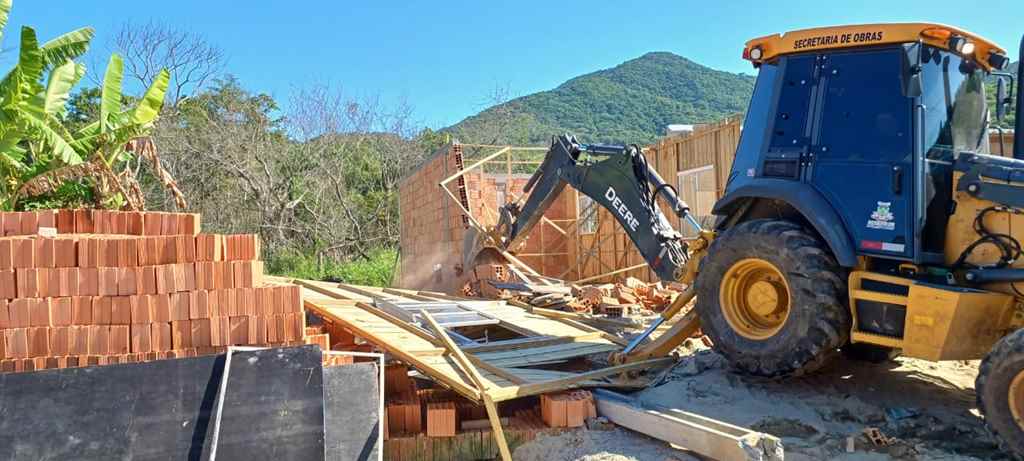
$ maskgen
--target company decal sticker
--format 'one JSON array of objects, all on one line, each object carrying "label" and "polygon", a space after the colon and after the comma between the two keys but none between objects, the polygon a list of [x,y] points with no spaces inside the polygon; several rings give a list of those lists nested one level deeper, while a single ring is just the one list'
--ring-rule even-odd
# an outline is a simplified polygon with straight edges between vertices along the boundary
[{"label": "company decal sticker", "polygon": [[614,188],[609,187],[605,194],[605,198],[609,203],[611,208],[618,212],[622,219],[633,232],[637,231],[639,225],[639,221],[620,198]]},{"label": "company decal sticker", "polygon": [[854,43],[854,44],[878,42],[883,40],[883,31],[876,31],[874,32],[867,32],[836,34],[832,34],[799,39],[793,42],[793,49],[797,50],[805,48],[825,47],[829,46]]},{"label": "company decal sticker", "polygon": [[871,214],[866,227],[870,229],[885,230],[890,230],[888,231],[895,230],[894,215],[891,211],[891,202],[878,201],[876,209]]}]

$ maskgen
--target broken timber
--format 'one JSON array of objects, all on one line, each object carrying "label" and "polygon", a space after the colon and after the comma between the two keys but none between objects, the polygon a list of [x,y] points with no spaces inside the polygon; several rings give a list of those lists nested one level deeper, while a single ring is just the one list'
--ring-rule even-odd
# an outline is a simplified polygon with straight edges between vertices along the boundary
[{"label": "broken timber", "polygon": [[[671,359],[656,359],[632,364],[626,369],[614,367],[579,373],[531,368],[535,366],[562,362],[595,354],[603,356],[623,349],[616,337],[576,322],[548,318],[500,301],[469,300],[430,293],[299,280],[293,281],[302,288],[305,306],[327,322],[335,323],[417,369],[443,385],[474,401],[482,401],[483,396],[473,380],[447,350],[443,342],[428,326],[420,324],[421,315],[413,310],[418,302],[425,306],[435,306],[442,301],[453,302],[523,336],[519,338],[482,343],[474,342],[458,344],[460,349],[479,372],[482,383],[495,402],[572,388],[602,386],[624,388],[638,388],[646,383],[642,380],[617,380],[617,375],[627,371],[636,371],[670,364]],[[410,316],[380,307],[397,304],[404,306]],[[442,325],[447,334],[455,340],[452,329]]]},{"label": "broken timber", "polygon": [[782,442],[776,437],[687,412],[639,402],[629,397],[597,388],[593,393],[599,414],[616,424],[686,449],[708,458],[725,461],[782,461],[784,457]]},{"label": "broken timber", "polygon": [[[517,307],[502,301],[481,302],[437,293],[298,280],[288,280],[302,288],[305,307],[330,323],[336,324],[415,368],[435,381],[486,407],[495,440],[503,459],[510,459],[495,408],[498,402],[576,388],[637,388],[649,384],[647,379],[624,379],[630,373],[672,364],[676,359],[664,357],[579,372],[556,371],[529,367],[560,362],[595,354],[606,354],[623,350],[616,338],[573,319],[542,316],[543,309]],[[776,461],[781,459],[782,445],[777,438],[683,411],[645,406],[613,392],[597,389],[594,393],[599,412],[616,424],[671,443],[712,459]],[[428,310],[414,311],[418,302],[427,307],[437,307],[439,302],[456,304],[498,323],[488,323],[514,329],[523,338],[457,344],[452,326],[446,327]],[[382,307],[388,303],[402,305],[405,311],[392,313]]]}]

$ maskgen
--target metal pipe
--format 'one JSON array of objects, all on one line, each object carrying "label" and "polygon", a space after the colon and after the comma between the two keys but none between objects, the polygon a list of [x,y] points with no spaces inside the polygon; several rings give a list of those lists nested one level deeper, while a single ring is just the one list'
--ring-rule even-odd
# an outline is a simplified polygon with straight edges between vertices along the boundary
[{"label": "metal pipe", "polygon": [[663,317],[659,317],[654,321],[639,335],[630,341],[627,346],[622,352],[624,354],[629,354],[635,349],[661,325],[667,320]]}]

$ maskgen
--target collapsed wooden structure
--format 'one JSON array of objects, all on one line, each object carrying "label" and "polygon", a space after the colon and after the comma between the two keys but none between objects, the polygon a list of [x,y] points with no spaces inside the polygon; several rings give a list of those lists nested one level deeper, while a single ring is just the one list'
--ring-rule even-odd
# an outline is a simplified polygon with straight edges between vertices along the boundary
[{"label": "collapsed wooden structure", "polygon": [[[461,267],[462,247],[466,229],[494,225],[498,219],[496,210],[504,204],[524,199],[523,187],[542,159],[548,148],[463,144],[452,144],[439,150],[415,172],[401,181],[399,188],[401,219],[401,263],[397,286],[453,293],[459,290],[472,269]],[[522,264],[521,270],[562,280],[586,282],[611,280],[616,277],[633,276],[645,281],[657,280],[608,210],[568,187],[554,202],[521,248],[510,249]],[[697,216],[708,217],[713,203],[724,189],[740,131],[740,118],[732,117],[716,123],[698,126],[694,131],[664,138],[644,148],[649,163],[678,189],[682,198],[690,204]],[[686,230],[674,216],[671,220],[679,230]]]},{"label": "collapsed wooden structure", "polygon": [[[505,460],[512,458],[504,427],[510,426],[516,442],[530,437],[530,427],[551,427],[550,408],[565,408],[565,403],[579,400],[577,395],[553,397],[549,394],[583,388],[636,389],[647,385],[658,376],[658,371],[676,362],[674,357],[665,357],[612,366],[599,365],[605,357],[624,348],[625,339],[581,322],[571,314],[532,308],[503,301],[461,298],[434,292],[285,279],[275,280],[300,285],[306,310],[323,320],[328,331],[342,330],[412,367],[426,378],[485,408],[492,442],[481,442],[483,435],[443,433],[439,436],[456,438],[442,442],[429,438],[431,432],[440,430],[427,417],[427,434],[404,439],[395,449],[400,454],[404,448],[420,451],[413,459],[430,458],[424,451],[452,454],[466,448],[456,440],[465,439],[476,449],[493,448]],[[739,428],[724,432],[717,426],[692,425],[686,428],[690,437],[711,441],[709,447],[733,443],[741,437],[756,446],[772,436]],[[516,413],[512,419],[499,411],[499,405],[514,405],[523,399],[543,395],[541,414],[528,411]],[[419,431],[420,411],[442,410],[443,406],[415,403],[413,421]],[[586,411],[576,410],[569,417],[583,419]],[[399,454],[390,459],[406,459]],[[563,406],[544,406],[545,402]]]}]

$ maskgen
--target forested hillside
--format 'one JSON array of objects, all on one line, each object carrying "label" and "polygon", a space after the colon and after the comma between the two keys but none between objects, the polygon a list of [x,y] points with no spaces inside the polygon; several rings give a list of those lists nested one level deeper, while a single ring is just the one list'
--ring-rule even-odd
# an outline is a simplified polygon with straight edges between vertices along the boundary
[{"label": "forested hillside", "polygon": [[672,123],[691,124],[714,121],[731,114],[744,111],[753,88],[754,77],[715,70],[668,52],[652,52],[614,67],[573,78],[554,89],[520,97],[487,109],[444,130],[467,142],[490,142],[521,144],[544,144],[553,134],[569,132],[591,142],[648,143],[664,133],[665,126]]}]

